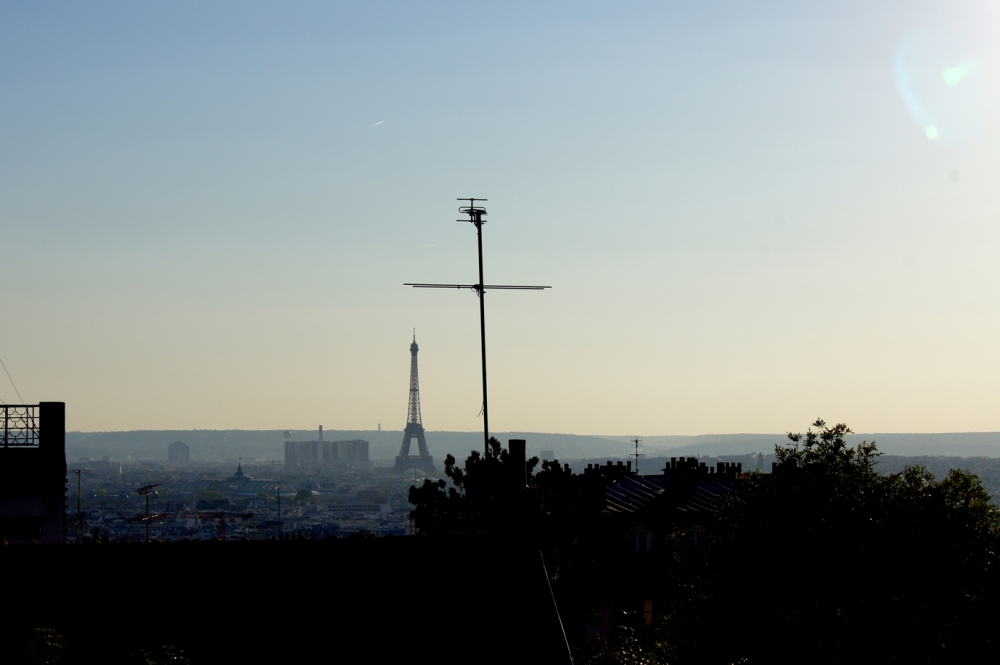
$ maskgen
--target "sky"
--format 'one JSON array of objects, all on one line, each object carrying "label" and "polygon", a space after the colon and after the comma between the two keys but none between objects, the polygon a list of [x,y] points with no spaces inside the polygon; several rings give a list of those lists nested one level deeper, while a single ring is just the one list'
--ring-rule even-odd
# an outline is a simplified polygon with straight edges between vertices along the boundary
[{"label": "sky", "polygon": [[69,430],[270,428],[402,429],[406,421],[410,340],[417,329],[423,422],[429,430],[474,431],[482,427],[478,306],[471,292],[411,290],[403,282],[476,282],[476,238],[471,224],[457,224],[457,197],[488,197],[484,242],[486,283],[551,284],[551,291],[486,294],[491,430],[646,435],[799,431],[818,416],[866,432],[1000,431],[1000,119],[1000,7],[994,2],[848,2],[294,3],[0,3],[0,355],[14,382],[0,382],[5,402],[66,401]]}]

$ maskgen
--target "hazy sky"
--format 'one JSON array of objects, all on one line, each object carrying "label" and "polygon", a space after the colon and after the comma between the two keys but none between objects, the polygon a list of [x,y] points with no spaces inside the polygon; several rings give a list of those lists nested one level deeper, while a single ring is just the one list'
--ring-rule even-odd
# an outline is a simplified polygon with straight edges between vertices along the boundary
[{"label": "hazy sky", "polygon": [[[850,423],[857,431],[1000,431],[1000,12],[995,1],[964,2],[484,3],[1,3],[0,13],[0,354],[26,401],[65,400],[70,429],[209,428],[402,428],[405,423],[411,328],[418,329],[424,423],[429,430],[480,429],[478,305],[470,292],[412,290],[407,281],[475,282],[475,230],[455,222],[458,196],[489,197],[485,249],[487,282],[552,284],[552,291],[486,296],[493,429],[605,434],[689,434],[799,430],[817,416]],[[18,401],[2,376],[0,399]]]}]

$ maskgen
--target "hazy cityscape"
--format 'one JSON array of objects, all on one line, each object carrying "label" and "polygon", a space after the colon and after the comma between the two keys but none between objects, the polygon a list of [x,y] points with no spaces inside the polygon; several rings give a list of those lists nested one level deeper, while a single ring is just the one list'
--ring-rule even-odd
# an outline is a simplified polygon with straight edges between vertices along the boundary
[{"label": "hazy cityscape", "polygon": [[[80,497],[81,535],[85,539],[145,541],[147,533],[145,496],[137,495],[135,489],[155,485],[149,503],[148,537],[158,540],[301,537],[343,537],[355,533],[406,535],[413,532],[409,517],[408,489],[413,480],[375,473],[367,459],[359,459],[344,467],[305,463],[258,462],[238,459],[225,462],[191,462],[179,452],[175,459],[155,462],[140,460],[78,460],[68,464],[71,480],[69,521],[75,529],[77,489]],[[187,453],[187,445],[179,441],[174,447]],[[79,487],[75,482],[79,470]]]},{"label": "hazy cityscape", "polygon": [[[111,444],[119,453],[96,459],[81,457],[68,461],[67,522],[75,533],[77,521],[76,500],[80,500],[80,538],[140,541],[146,540],[146,500],[134,490],[156,484],[150,499],[149,537],[158,540],[246,538],[256,540],[278,537],[346,537],[352,534],[387,535],[412,535],[418,531],[410,518],[409,488],[427,476],[422,470],[402,475],[393,473],[390,459],[368,459],[368,441],[322,441],[318,431],[312,441],[279,440],[277,432],[245,432],[246,439],[252,443],[269,436],[276,439],[272,446],[247,444],[247,451],[285,448],[285,455],[192,460],[190,445],[178,440],[165,446],[159,456],[146,445]],[[641,447],[638,460],[628,452],[627,443],[600,437],[581,443],[568,436],[540,435],[552,449],[536,451],[540,461],[556,459],[554,443],[584,451],[602,445],[609,455],[559,459],[580,475],[588,465],[638,461],[640,470],[653,476],[671,463],[662,448]],[[899,473],[907,466],[921,465],[940,479],[951,469],[963,469],[978,475],[993,498],[1000,494],[1000,457],[981,456],[883,455],[876,466],[882,474]],[[773,445],[742,454],[703,455],[680,446],[672,457],[688,454],[713,467],[717,462],[740,464],[742,469],[769,472],[775,460]],[[746,437],[735,436],[713,437],[702,445],[724,449],[769,440],[764,436]],[[328,451],[334,444],[363,450],[361,454],[336,458],[322,455],[324,443]],[[225,450],[239,450],[238,434],[201,432],[201,437],[212,436],[231,439]],[[927,444],[918,437],[897,436],[896,446],[918,448]],[[449,438],[468,441],[472,449],[477,433],[447,433]],[[399,440],[402,430],[368,433]],[[314,455],[295,455],[303,447]],[[1000,432],[989,438],[1000,444]],[[433,445],[436,435],[428,434]],[[295,432],[297,438],[309,433]]]},{"label": "hazy cityscape", "polygon": [[552,3],[264,2],[0,3],[0,562],[5,574],[0,662],[17,665],[373,662],[599,665],[946,665],[987,660],[1000,649],[1000,316],[1000,5],[975,0],[854,2]]}]

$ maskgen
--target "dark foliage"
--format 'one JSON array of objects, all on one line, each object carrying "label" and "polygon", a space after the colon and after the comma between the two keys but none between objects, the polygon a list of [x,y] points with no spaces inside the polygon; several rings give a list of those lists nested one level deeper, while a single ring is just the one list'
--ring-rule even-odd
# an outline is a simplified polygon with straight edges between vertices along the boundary
[{"label": "dark foliage", "polygon": [[[778,467],[773,474],[751,473],[738,482],[703,529],[672,521],[671,513],[661,513],[653,555],[638,558],[622,551],[623,517],[602,513],[603,489],[595,495],[592,479],[574,476],[554,462],[545,462],[538,474],[529,474],[531,490],[510,483],[511,461],[494,439],[489,455],[471,454],[461,470],[449,456],[445,470],[452,482],[425,483],[409,493],[418,526],[425,532],[519,529],[521,536],[530,530],[543,550],[578,663],[746,663],[958,662],[996,649],[993,631],[1000,616],[996,552],[1000,515],[976,475],[954,470],[938,481],[921,466],[890,475],[877,472],[875,443],[845,444],[848,427],[816,421],[806,434],[789,434],[789,444],[775,447]],[[655,616],[650,625],[625,609],[638,592],[654,599]],[[600,607],[611,608],[611,626],[597,626],[606,637],[594,637],[596,616]]]},{"label": "dark foliage", "polygon": [[995,649],[992,627],[997,616],[996,567],[997,510],[976,476],[955,470],[938,483],[922,467],[887,476],[875,472],[876,446],[866,442],[852,448],[845,445],[846,425],[828,426],[819,419],[806,435],[790,434],[791,444],[775,450],[780,464],[774,474],[753,474],[728,497],[702,548],[678,548],[673,574],[677,582],[670,602],[666,644],[676,662],[733,663],[816,662],[951,662]]},{"label": "dark foliage", "polygon": [[518,517],[524,488],[522,479],[526,473],[530,486],[534,479],[533,470],[539,459],[534,457],[526,461],[526,470],[521,470],[497,439],[490,437],[488,452],[483,454],[473,450],[461,469],[454,458],[450,453],[445,460],[445,472],[452,485],[442,479],[435,482],[428,479],[419,487],[410,487],[409,501],[417,507],[410,513],[419,529],[424,533],[463,532],[479,530],[491,530],[505,526]]},{"label": "dark foliage", "polygon": [[20,628],[7,626],[0,635],[3,644],[2,653],[9,662],[19,665],[53,665],[80,662],[97,658],[103,662],[127,665],[184,665],[190,662],[184,651],[172,645],[153,646],[149,645],[136,646],[128,640],[115,639],[101,646],[99,656],[94,653],[93,636],[77,635],[73,638],[68,638],[55,629],[46,627]]},{"label": "dark foliage", "polygon": [[62,662],[62,657],[66,647],[66,640],[56,629],[37,627],[14,632],[13,639],[7,643],[14,647],[9,652],[13,657],[14,661],[27,664],[52,665]]}]

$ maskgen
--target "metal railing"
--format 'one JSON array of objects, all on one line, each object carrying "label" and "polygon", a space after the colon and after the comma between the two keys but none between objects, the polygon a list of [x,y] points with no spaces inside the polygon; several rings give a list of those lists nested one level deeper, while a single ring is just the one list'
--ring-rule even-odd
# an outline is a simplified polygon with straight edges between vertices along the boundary
[{"label": "metal railing", "polygon": [[2,418],[2,444],[3,448],[16,447],[37,447],[39,443],[38,423],[39,419],[39,405],[0,405],[0,418]]}]

